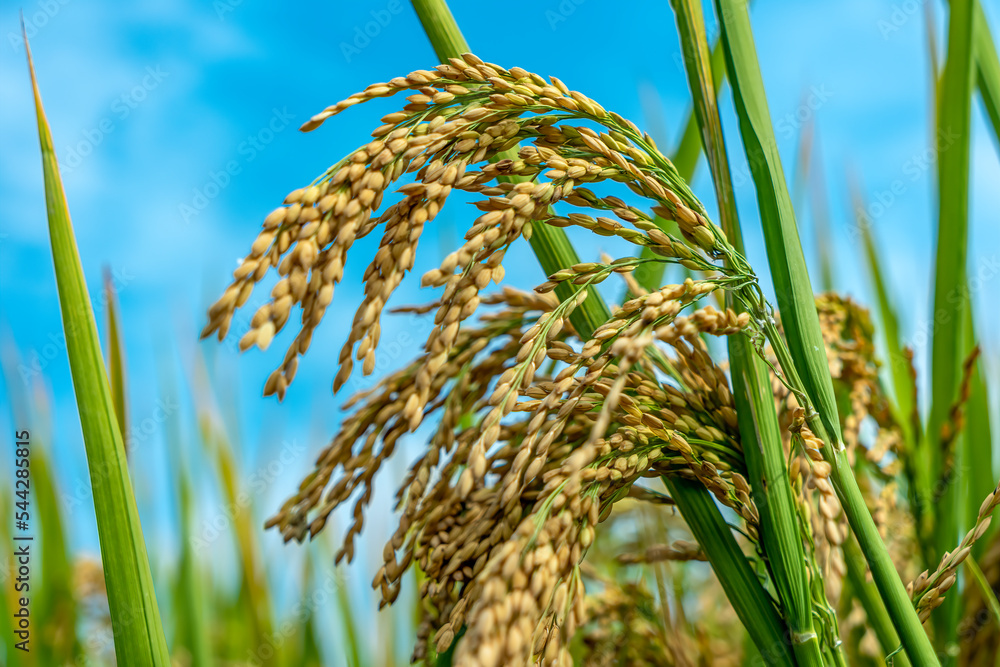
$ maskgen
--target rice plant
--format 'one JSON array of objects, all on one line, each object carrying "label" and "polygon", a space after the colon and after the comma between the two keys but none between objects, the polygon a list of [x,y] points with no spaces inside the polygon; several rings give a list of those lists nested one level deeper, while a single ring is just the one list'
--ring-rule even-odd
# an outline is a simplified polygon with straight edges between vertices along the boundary
[{"label": "rice plant", "polygon": [[[238,345],[267,351],[280,333],[289,345],[263,386],[264,395],[284,399],[341,286],[360,274],[364,295],[332,376],[333,393],[376,370],[384,315],[405,312],[433,322],[419,356],[347,400],[339,428],[303,480],[263,524],[291,543],[320,539],[345,515],[350,522],[332,557],[305,561],[310,574],[353,560],[373,516],[374,488],[408,441],[418,451],[396,488],[396,508],[373,585],[380,607],[410,604],[403,587],[416,581],[412,661],[440,665],[995,665],[1000,651],[1000,541],[990,522],[1000,500],[993,460],[989,390],[995,390],[982,365],[967,274],[971,111],[979,94],[997,138],[1000,67],[983,11],[975,1],[952,0],[934,121],[960,138],[940,159],[933,313],[928,411],[920,411],[915,354],[902,343],[898,315],[860,194],[854,193],[876,315],[848,295],[814,291],[775,137],[745,0],[715,0],[719,42],[711,45],[701,2],[672,0],[693,108],[679,149],[670,156],[637,124],[553,76],[475,57],[443,0],[412,0],[440,62],[359,91],[314,115],[301,129],[310,132],[371,101],[406,95],[359,146],[268,214],[228,287],[209,309],[202,337],[226,338],[236,314],[263,282],[278,278]],[[115,470],[96,505],[104,565],[103,577],[118,664],[166,664],[170,659],[128,475],[124,362],[114,307],[108,311],[109,373],[105,370],[36,86],[54,256],[66,326],[84,332],[69,350],[92,471]],[[238,597],[210,604],[201,599],[206,573],[185,538],[171,596],[177,620],[169,651],[189,664],[319,664],[315,616],[299,618],[298,641],[265,658],[256,649],[278,624],[256,528],[244,513],[232,528],[241,571]],[[477,207],[460,243],[419,280],[431,301],[390,307],[390,298],[415,267],[422,235],[456,198]],[[764,269],[748,261],[742,237],[752,216],[737,209],[729,158],[741,149],[751,169],[774,295],[760,284]],[[232,504],[240,494],[233,447],[205,400],[198,401],[203,458],[214,463],[221,494]],[[510,248],[529,243],[548,278],[529,292],[504,284]],[[364,661],[351,601],[340,586],[337,599],[348,640],[340,653],[350,665]],[[193,507],[189,465],[174,456],[182,534],[189,534]],[[707,162],[719,212],[716,220],[689,185],[700,154]],[[354,242],[375,233],[381,240],[362,273],[347,259]],[[729,84],[739,132],[723,133],[720,88]],[[214,637],[205,631],[205,615],[230,619]],[[822,263],[823,284],[833,283],[833,262]],[[614,257],[599,253],[604,244],[629,250]],[[589,243],[579,255],[566,231]],[[70,646],[57,656],[70,663],[80,647]],[[199,373],[194,394],[209,393]],[[138,625],[128,609],[144,610]]]},{"label": "rice plant", "polygon": [[[934,336],[935,391],[947,412],[931,414],[929,443],[904,441],[899,415],[888,409],[874,359],[847,359],[872,343],[869,316],[853,302],[813,293],[766,105],[745,3],[719,2],[722,38],[744,148],[753,173],[778,309],[765,295],[742,250],[700,5],[679,0],[675,6],[698,122],[715,184],[724,228],[716,225],[648,133],[557,79],[456,54],[438,67],[374,84],[315,115],[301,128],[307,132],[356,105],[405,91],[408,104],[381,119],[370,140],[272,212],[223,296],[212,306],[203,336],[225,335],[233,315],[273,267],[281,277],[239,345],[265,350],[301,307],[301,326],[263,392],[283,397],[345,273],[346,254],[355,240],[380,230],[380,247],[364,273],[365,295],[341,354],[334,392],[349,379],[356,359],[366,374],[374,370],[382,317],[389,298],[413,265],[419,238],[455,190],[482,197],[464,243],[422,278],[422,285],[440,289],[437,301],[414,309],[435,319],[422,356],[347,405],[352,411],[303,484],[267,523],[292,541],[317,535],[334,509],[353,500],[353,518],[337,560],[352,557],[375,476],[401,437],[433,419],[426,447],[398,489],[399,528],[384,550],[385,565],[372,584],[390,605],[408,568],[419,569],[425,616],[413,658],[453,650],[458,664],[571,664],[575,631],[586,622],[586,557],[599,525],[622,499],[649,494],[644,479],[663,478],[683,516],[689,498],[707,492],[737,517],[754,577],[739,576],[741,551],[718,541],[701,545],[764,659],[805,664],[843,663],[846,658],[834,599],[847,572],[843,544],[857,538],[854,580],[864,586],[866,563],[877,591],[865,597],[868,615],[889,617],[881,632],[882,655],[930,666],[949,656],[958,619],[936,626],[937,653],[921,623],[949,598],[961,565],[986,531],[1000,495],[989,489],[956,548],[959,524],[948,502],[959,486],[945,483],[943,512],[934,511],[935,563],[906,586],[868,505],[876,488],[891,495],[895,478],[919,490],[915,445],[940,459],[957,437],[977,355],[956,344],[964,302]],[[967,197],[967,152],[953,151],[942,168],[942,216],[953,225],[939,241],[938,296],[962,290],[965,237],[953,228],[963,218]],[[945,113],[969,120],[972,5],[953,8],[944,81]],[[514,242],[543,237],[533,245],[543,266],[559,267],[532,293],[486,289],[504,278],[503,255]],[[564,261],[566,226],[621,239],[635,246],[634,255],[594,262]],[[415,3],[440,55],[463,45],[442,3]],[[678,285],[643,285],[631,274],[651,263],[682,265],[694,275]],[[594,286],[619,274],[633,297],[608,311]],[[706,345],[706,335],[729,338],[728,375]],[[864,444],[858,429],[880,409],[876,442]],[[397,201],[376,216],[388,189],[409,174]],[[634,206],[612,192],[623,185],[643,201]],[[928,470],[937,479],[953,472],[940,460]],[[687,516],[690,531],[700,539],[705,528]],[[893,475],[886,459],[905,464]]]}]

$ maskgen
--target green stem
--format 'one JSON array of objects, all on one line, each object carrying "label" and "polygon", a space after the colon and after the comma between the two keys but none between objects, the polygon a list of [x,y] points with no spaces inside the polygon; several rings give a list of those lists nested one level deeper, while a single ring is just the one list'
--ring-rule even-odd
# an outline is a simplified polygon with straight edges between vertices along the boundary
[{"label": "green stem", "polygon": [[793,386],[808,400],[803,407],[814,418],[810,420],[813,432],[827,443],[822,452],[833,468],[832,480],[850,524],[868,561],[876,584],[911,659],[916,666],[938,666],[936,656],[869,512],[846,457],[839,430],[839,418],[810,281],[777,149],[745,0],[716,0],[726,51],[726,59],[746,153],[756,188],[770,266],[790,350],[779,335],[770,340],[776,351],[791,352],[786,359],[778,358],[787,377],[803,376]]},{"label": "green stem", "polygon": [[[771,385],[764,362],[754,351],[748,338],[732,335],[728,341],[733,389],[742,444],[754,500],[760,513],[761,543],[789,628],[793,651],[799,665],[825,665],[823,651],[814,626],[813,605],[795,498],[788,475]],[[743,244],[718,109],[700,1],[696,0],[673,0],[688,79],[705,150],[715,186],[723,229],[737,253],[743,254]],[[736,306],[732,293],[727,291],[727,306]]]},{"label": "green stem", "polygon": [[[832,465],[831,479],[848,521],[860,544],[861,550],[871,570],[876,587],[914,665],[939,665],[934,650],[884,544],[868,509],[844,449],[830,437],[812,406],[807,403],[803,407],[810,416],[807,421],[814,434],[827,444],[822,451],[824,459]],[[788,349],[772,323],[766,331],[779,363],[790,385],[802,392],[802,385]]]},{"label": "green stem", "polygon": [[[854,593],[865,611],[868,623],[874,632],[885,655],[892,653],[900,646],[899,637],[873,583],[868,581],[866,576],[867,566],[861,549],[853,535],[848,535],[842,546],[848,578]],[[900,653],[893,657],[894,667],[909,667],[910,662],[905,653]]]},{"label": "green stem", "polygon": [[412,4],[424,30],[439,60],[444,63],[450,58],[456,58],[469,51],[469,47],[445,0],[412,0]]}]

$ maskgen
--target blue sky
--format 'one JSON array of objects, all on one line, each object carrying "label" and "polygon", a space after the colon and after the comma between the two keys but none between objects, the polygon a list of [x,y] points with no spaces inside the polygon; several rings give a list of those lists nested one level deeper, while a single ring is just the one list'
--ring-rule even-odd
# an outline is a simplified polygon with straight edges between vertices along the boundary
[{"label": "blue sky", "polygon": [[[283,405],[259,395],[268,373],[280,361],[283,338],[267,353],[236,354],[235,344],[197,344],[205,308],[220,292],[268,211],[366,138],[390,103],[352,109],[310,135],[296,130],[311,114],[369,84],[437,63],[408,2],[255,3],[227,0],[212,3],[46,0],[23,5],[40,83],[99,323],[106,315],[99,282],[103,266],[110,267],[120,299],[130,384],[131,424],[139,449],[136,470],[144,524],[153,541],[170,542],[170,515],[161,509],[167,496],[164,414],[177,414],[187,426],[187,456],[197,460],[189,377],[201,352],[208,358],[221,405],[236,432],[246,474],[263,470],[291,446],[290,462],[266,474],[265,507],[277,507],[336,426],[339,417],[329,388],[353,310],[361,298],[360,279],[369,245],[359,244],[327,318]],[[886,247],[891,284],[902,305],[905,336],[924,354],[934,227],[933,154],[928,152],[929,77],[923,2],[851,1],[836,3],[758,1],[752,9],[756,40],[787,174],[792,171],[799,128],[815,121],[831,208],[839,287],[868,301],[847,199],[848,169],[861,175],[879,241]],[[0,345],[21,355],[12,389],[0,389],[6,405],[15,394],[38,404],[38,395],[51,394],[51,420],[45,420],[62,487],[80,498],[73,542],[83,550],[97,549],[80,431],[65,354],[49,248],[38,149],[16,7],[8,3],[0,13],[0,157]],[[689,103],[668,1],[553,0],[480,3],[456,0],[452,9],[475,53],[487,60],[553,75],[662,136],[665,149],[674,144]],[[971,273],[984,276],[976,295],[988,363],[996,371],[1000,243],[1000,162],[977,101],[974,111]],[[737,192],[752,263],[767,274],[751,184],[737,141],[732,141]],[[455,205],[423,241],[417,272],[435,265],[442,249],[471,219],[467,206]],[[412,317],[387,322],[383,339],[399,345],[382,357],[399,365],[417,348]],[[543,279],[525,249],[513,257],[524,270],[507,272],[509,281],[526,288]],[[401,288],[396,305],[430,300],[413,279]],[[703,165],[694,188],[711,210],[715,204]],[[165,405],[161,393],[166,377],[182,388],[179,399]],[[800,219],[809,257],[814,257],[809,214]],[[1000,1],[983,2],[995,30],[1000,19]],[[14,425],[7,409],[0,419],[5,443]],[[724,120],[728,137],[736,140],[737,129],[731,109]],[[591,241],[580,253],[594,258],[601,247]]]}]

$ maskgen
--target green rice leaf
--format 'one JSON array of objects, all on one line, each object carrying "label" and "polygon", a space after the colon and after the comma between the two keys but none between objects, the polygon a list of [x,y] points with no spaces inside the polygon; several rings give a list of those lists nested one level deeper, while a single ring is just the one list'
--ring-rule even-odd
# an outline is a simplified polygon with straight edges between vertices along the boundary
[{"label": "green rice leaf", "polygon": [[[232,443],[215,409],[215,403],[204,362],[196,367],[194,395],[199,397],[198,419],[203,443],[207,452],[214,458],[216,478],[225,506],[232,509],[231,519],[241,574],[241,594],[245,596],[245,608],[251,632],[249,636],[255,647],[263,646],[257,638],[270,637],[273,631],[274,610],[262,560],[259,533],[255,528],[252,505],[246,502],[250,492],[242,488],[242,479]],[[272,665],[277,663],[277,652],[273,651],[267,658],[262,653],[258,657],[262,665]]]},{"label": "green rice leaf", "polygon": [[26,34],[24,38],[34,94],[42,159],[51,245],[68,354],[90,472],[117,659],[121,665],[168,665],[170,661],[163,632],[136,504],[128,474],[123,442],[102,358],[98,334],[61,181],[50,130],[43,109]]},{"label": "green rice leaf", "polygon": [[[680,178],[688,182],[692,180],[703,151],[701,132],[694,109],[692,109],[686,118],[680,141],[671,158]],[[662,284],[666,265],[658,262],[643,265],[635,274],[640,285],[649,290],[658,289]],[[709,67],[711,72],[712,88],[716,97],[725,77],[725,63],[721,40],[717,40],[712,50],[709,60]],[[676,222],[657,217],[656,222],[663,230],[675,235],[679,233]],[[645,259],[657,257],[650,249],[643,247],[640,256]]]},{"label": "green rice leaf", "polygon": [[[900,645],[900,640],[876,588],[873,582],[867,578],[867,568],[864,556],[855,538],[849,534],[842,544],[843,555],[846,567],[847,579],[850,584],[852,593],[856,596],[865,611],[868,624],[878,640],[884,655],[892,654]],[[894,655],[893,662],[894,667],[906,667],[911,663],[904,652]]]},{"label": "green rice leaf", "polygon": [[[728,341],[734,399],[736,403],[741,438],[753,495],[761,516],[761,540],[781,603],[788,629],[793,638],[792,649],[798,665],[823,665],[820,645],[813,624],[812,604],[798,517],[786,466],[770,380],[764,362],[754,351],[747,338],[733,335]],[[699,0],[673,0],[695,112],[715,185],[723,230],[738,253],[744,251],[716,98],[710,73],[703,15]],[[735,307],[734,299],[729,293],[726,306]],[[767,646],[757,645],[760,650],[767,651]]]},{"label": "green rice leaf", "polygon": [[1000,628],[1000,603],[991,584],[976,561],[975,557],[969,556],[964,562],[971,575],[973,580],[982,596],[995,624]]},{"label": "green rice leaf", "polygon": [[[701,131],[694,108],[686,118],[680,141],[671,159],[680,177],[687,182],[692,180],[703,150],[703,145]],[[725,79],[725,57],[721,39],[717,39],[708,58],[708,67],[712,82],[712,89],[717,97]]]},{"label": "green rice leaf", "polygon": [[179,521],[181,540],[181,554],[178,575],[178,622],[182,627],[182,644],[190,651],[193,664],[209,667],[214,664],[205,616],[206,602],[205,598],[206,584],[191,544],[195,534],[192,517],[193,511],[193,494],[191,482],[187,470],[179,466],[176,471]]},{"label": "green rice leaf", "polygon": [[[955,447],[948,451],[942,446],[941,431],[958,396],[962,362],[967,352],[963,328],[967,320],[968,294],[966,273],[969,207],[969,172],[972,96],[974,79],[973,46],[974,2],[970,0],[952,0],[950,7],[947,53],[938,106],[938,136],[950,138],[947,147],[938,151],[938,226],[932,311],[931,395],[925,452],[930,478],[925,481],[924,500],[934,507],[934,543],[936,554],[951,549],[958,540],[963,521],[964,505],[958,502],[963,484],[963,448]],[[940,651],[956,642],[961,598],[947,595],[943,606],[934,612],[935,641]],[[934,492],[940,486],[944,491]]]},{"label": "green rice leaf", "polygon": [[835,283],[833,267],[836,265],[834,240],[831,233],[830,210],[826,190],[826,183],[819,150],[819,146],[817,141],[811,156],[815,164],[811,170],[811,178],[808,186],[810,209],[812,216],[817,256],[820,272],[820,290],[824,292],[833,291]]},{"label": "green rice leaf", "polygon": [[786,186],[749,22],[745,0],[717,0],[723,24],[723,38],[745,150],[755,185],[771,272],[783,324],[793,359],[804,386],[829,434],[839,443],[841,438],[835,398],[815,307],[813,292],[801,246],[792,205]]},{"label": "green rice leaf", "polygon": [[[165,424],[167,448],[167,460],[171,478],[176,481],[176,494],[179,535],[179,549],[178,568],[173,580],[173,600],[176,619],[171,647],[175,652],[179,646],[185,648],[190,654],[193,665],[212,667],[215,663],[209,635],[209,625],[206,613],[209,605],[210,591],[193,548],[197,536],[194,523],[194,507],[196,500],[189,470],[186,465],[184,455],[185,450],[179,415],[170,414]],[[161,361],[162,395],[167,398],[176,398],[175,385],[165,363]]]},{"label": "green rice leaf", "polygon": [[836,403],[810,281],[778,152],[745,0],[716,0],[717,14],[720,18],[728,70],[745,150],[755,184],[769,262],[790,353],[777,349],[784,344],[779,340],[772,340],[785,374],[803,389],[818,417],[809,421],[813,430],[828,443],[823,454],[833,466],[832,479],[851,526],[858,538],[872,571],[875,582],[914,665],[937,665],[937,659],[868,510],[843,449]]}]

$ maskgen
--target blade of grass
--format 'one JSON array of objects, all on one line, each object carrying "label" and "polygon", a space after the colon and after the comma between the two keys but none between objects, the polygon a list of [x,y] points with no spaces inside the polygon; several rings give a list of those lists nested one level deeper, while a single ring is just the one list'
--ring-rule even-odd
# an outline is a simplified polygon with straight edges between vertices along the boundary
[{"label": "blade of grass", "polygon": [[836,404],[813,294],[782,169],[772,126],[745,0],[716,0],[717,13],[720,18],[728,70],[745,150],[755,184],[771,272],[790,350],[786,350],[772,323],[764,323],[784,373],[808,400],[806,408],[812,430],[827,443],[823,453],[833,468],[831,477],[851,526],[857,536],[881,595],[914,665],[938,665],[933,650],[865,503],[843,448]]},{"label": "blade of grass", "polygon": [[[703,545],[707,553],[710,548],[716,551],[709,557],[717,560],[712,564],[721,577],[739,577],[736,573],[752,571],[717,507],[704,488],[685,484],[678,486],[678,494],[684,497],[678,503],[683,502],[703,507],[706,514],[711,516],[716,526],[725,526],[725,530],[704,536],[708,543]],[[741,594],[731,596],[730,600],[743,622],[756,624],[762,618],[770,631],[758,637],[773,658],[774,664],[791,664],[783,639],[783,624],[774,625],[775,614],[757,578],[750,579],[743,577],[733,584]],[[456,57],[468,48],[444,0],[411,0],[439,58]],[[530,242],[543,268],[571,266],[576,255],[563,230],[538,224]],[[587,337],[608,318],[608,309],[599,295],[593,289],[585,305],[593,301],[594,305],[574,311],[571,321],[580,335]],[[438,657],[437,665],[451,665],[451,650]],[[772,640],[775,635],[781,640],[777,645]],[[751,587],[753,591],[744,591],[742,587]],[[451,26],[441,26],[445,21]],[[768,605],[761,606],[765,599]]]},{"label": "blade of grass", "polygon": [[357,624],[355,620],[352,606],[345,585],[337,585],[336,590],[336,605],[343,624],[343,632],[347,640],[347,645],[345,650],[348,667],[358,667],[362,665],[359,646],[357,639],[358,635]]},{"label": "blade of grass", "polygon": [[[792,179],[791,194],[793,205],[796,211],[804,211],[804,201],[812,165],[812,157],[815,134],[815,122],[811,118],[803,124],[798,134],[798,143],[796,153],[795,166]],[[808,90],[803,95],[803,103],[807,100]]]},{"label": "blade of grass", "polygon": [[[938,498],[931,498],[932,488],[924,488],[925,499],[934,506],[934,543],[936,554],[949,550],[958,542],[964,507],[958,504],[959,490],[963,485],[962,447],[955,447],[951,453],[944,451],[940,434],[958,394],[962,361],[965,357],[963,327],[967,319],[968,297],[966,269],[968,247],[969,167],[973,81],[973,0],[951,0],[949,14],[947,52],[938,106],[938,137],[949,137],[949,144],[938,148],[938,223],[934,289],[932,306],[931,397],[925,452],[933,485],[943,487]],[[960,596],[947,596],[944,603],[933,615],[936,645],[945,656],[957,640],[957,628],[960,611]]]},{"label": "blade of grass", "polygon": [[[799,665],[824,665],[819,639],[814,628],[812,603],[797,511],[787,471],[771,384],[764,361],[755,353],[748,339],[742,336],[730,336],[728,341],[734,399],[736,403],[742,445],[755,502],[761,517],[761,540],[775,587],[781,600],[792,643],[792,650]],[[715,93],[712,82],[700,0],[673,0],[673,4],[695,111],[716,189],[723,229],[736,251],[744,251]],[[727,306],[735,307],[735,300],[727,293]]]},{"label": "blade of grass", "polygon": [[[975,58],[976,64],[976,82],[996,147],[1000,151],[1000,59],[981,3],[976,0],[973,20]],[[966,410],[966,420],[967,444],[976,450],[967,452],[967,461],[981,461],[992,462],[992,427],[989,409],[990,403],[988,386],[978,366],[972,378],[972,391]],[[977,465],[972,467],[972,480],[970,485],[968,501],[968,516],[974,516],[979,506],[973,507],[974,498],[982,498],[988,493],[995,477],[992,466]],[[968,311],[966,348],[971,348],[975,341],[975,320],[974,307],[971,303]],[[992,525],[985,537],[973,547],[973,555],[981,556],[992,535],[996,533],[997,527]]]},{"label": "blade of grass", "polygon": [[124,448],[104,367],[96,325],[82,269],[53,146],[51,134],[43,109],[27,38],[24,34],[37,114],[52,252],[67,349],[90,472],[117,659],[123,665],[168,665],[170,660],[165,642],[144,540],[124,454]]},{"label": "blade of grass", "polygon": [[[688,182],[692,180],[703,150],[703,140],[695,111],[693,107],[688,113],[680,141],[671,159],[681,178]],[[709,68],[711,75],[712,89],[717,97],[725,80],[725,57],[721,39],[716,39],[709,57]]]},{"label": "blade of grass", "polygon": [[[303,613],[294,619],[297,624],[300,637],[297,648],[298,653],[295,660],[287,660],[285,664],[297,667],[320,667],[323,663],[319,647],[319,639],[320,635],[315,604],[310,603],[305,605]],[[314,557],[312,550],[307,550],[305,556],[305,564],[303,572],[302,588],[300,594],[301,600],[309,600],[317,584],[315,573]]]},{"label": "blade of grass", "polygon": [[178,466],[176,477],[177,481],[179,524],[181,540],[181,557],[178,576],[181,593],[182,612],[179,619],[183,621],[185,632],[185,644],[190,651],[193,665],[211,667],[214,663],[205,615],[205,581],[191,545],[191,539],[194,535],[193,514],[193,493],[189,475],[185,468]]},{"label": "blade of grass", "polygon": [[110,388],[120,431],[122,434],[126,457],[129,455],[127,397],[125,382],[126,377],[125,370],[124,349],[121,338],[119,323],[119,311],[116,292],[109,267],[104,268],[104,291],[107,313],[107,352],[109,379]]}]

